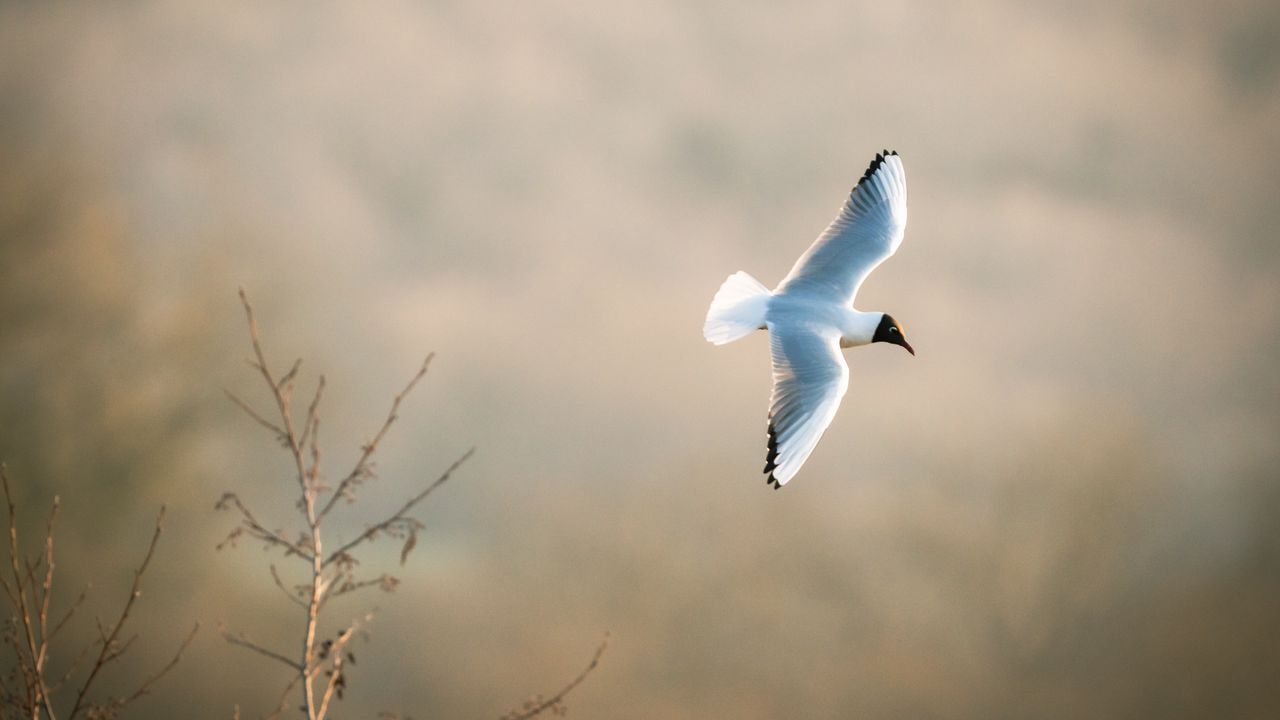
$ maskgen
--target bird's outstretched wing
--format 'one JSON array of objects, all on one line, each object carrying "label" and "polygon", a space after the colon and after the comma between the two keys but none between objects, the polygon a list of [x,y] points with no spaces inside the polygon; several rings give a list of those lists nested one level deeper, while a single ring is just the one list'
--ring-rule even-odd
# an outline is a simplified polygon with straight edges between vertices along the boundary
[{"label": "bird's outstretched wing", "polygon": [[769,413],[767,458],[764,471],[768,476],[768,482],[776,487],[786,484],[800,469],[833,419],[848,385],[848,369],[840,349],[838,335],[825,336],[806,327],[775,326],[771,324],[769,329],[774,381]]},{"label": "bird's outstretched wing", "polygon": [[886,150],[876,156],[852,191],[837,217],[799,259],[777,289],[777,293],[804,294],[830,299],[841,304],[851,304],[861,284],[873,269],[895,252],[902,241],[907,217],[905,172],[898,153]]}]

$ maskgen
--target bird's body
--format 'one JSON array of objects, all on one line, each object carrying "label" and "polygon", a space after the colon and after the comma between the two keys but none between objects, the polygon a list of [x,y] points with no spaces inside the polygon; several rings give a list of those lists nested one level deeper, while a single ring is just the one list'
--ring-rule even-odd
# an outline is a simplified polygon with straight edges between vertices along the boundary
[{"label": "bird's body", "polygon": [[765,316],[765,325],[783,327],[805,327],[820,335],[835,334],[840,338],[839,344],[842,349],[870,344],[883,313],[875,312],[862,312],[850,307],[840,306],[803,295],[776,294],[771,296]]},{"label": "bird's body", "polygon": [[896,321],[886,313],[857,311],[851,305],[864,278],[900,246],[906,222],[905,173],[899,156],[886,150],[874,159],[833,222],[806,251],[776,289],[770,291],[747,273],[737,272],[726,280],[713,300],[704,325],[704,337],[713,344],[725,344],[763,328],[769,331],[774,381],[769,413],[767,459],[764,471],[775,488],[787,483],[804,463],[831,422],[848,387],[848,369],[840,349],[882,342],[897,344],[915,354]]}]

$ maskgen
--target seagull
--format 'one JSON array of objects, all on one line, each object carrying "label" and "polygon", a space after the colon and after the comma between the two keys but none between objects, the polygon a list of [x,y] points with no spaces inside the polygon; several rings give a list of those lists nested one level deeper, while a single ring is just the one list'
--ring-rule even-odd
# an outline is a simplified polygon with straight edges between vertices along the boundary
[{"label": "seagull", "polygon": [[705,339],[716,345],[726,344],[760,330],[768,330],[772,360],[773,384],[768,415],[766,465],[766,483],[778,490],[795,476],[829,426],[848,387],[849,373],[841,349],[881,342],[899,345],[915,356],[900,324],[886,312],[862,312],[852,307],[858,289],[869,274],[897,250],[902,241],[907,218],[905,171],[898,153],[885,150],[875,156],[831,224],[802,255],[782,282],[772,292],[747,272],[737,271],[722,284],[711,303],[703,329]]}]

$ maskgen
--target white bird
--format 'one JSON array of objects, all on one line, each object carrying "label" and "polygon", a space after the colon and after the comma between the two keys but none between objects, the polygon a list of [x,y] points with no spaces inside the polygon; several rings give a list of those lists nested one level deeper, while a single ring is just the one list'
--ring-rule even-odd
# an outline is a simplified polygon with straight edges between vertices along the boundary
[{"label": "white bird", "polygon": [[841,349],[881,342],[896,344],[915,354],[898,322],[883,312],[862,312],[853,308],[854,297],[865,278],[901,245],[907,218],[905,172],[899,154],[887,150],[877,154],[850,194],[834,221],[796,262],[790,272],[772,292],[746,272],[736,272],[723,283],[711,303],[703,328],[705,339],[717,345],[729,343],[760,329],[768,329],[772,357],[773,385],[768,416],[767,482],[778,489],[796,475],[833,419],[848,386],[848,370]]}]

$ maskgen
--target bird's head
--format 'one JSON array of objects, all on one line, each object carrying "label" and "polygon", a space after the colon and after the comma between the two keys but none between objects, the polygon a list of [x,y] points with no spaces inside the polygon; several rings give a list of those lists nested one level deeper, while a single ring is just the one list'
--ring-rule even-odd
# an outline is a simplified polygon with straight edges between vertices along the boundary
[{"label": "bird's head", "polygon": [[907,340],[901,326],[889,314],[885,313],[876,329],[872,339],[872,343],[885,342],[901,346],[914,356],[914,350]]}]

